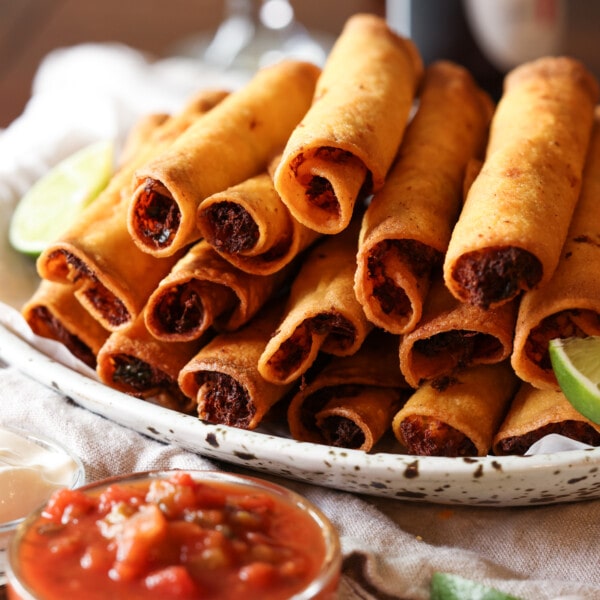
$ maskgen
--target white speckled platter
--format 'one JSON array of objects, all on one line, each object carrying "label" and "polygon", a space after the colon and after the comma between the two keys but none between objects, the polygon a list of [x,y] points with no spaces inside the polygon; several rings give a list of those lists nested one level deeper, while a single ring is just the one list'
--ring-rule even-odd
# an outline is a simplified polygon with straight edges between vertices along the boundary
[{"label": "white speckled platter", "polygon": [[[380,445],[381,451],[371,454],[294,441],[280,428],[250,432],[229,427],[208,425],[193,417],[175,412],[116,391],[44,354],[38,345],[26,341],[0,319],[0,358],[18,368],[31,377],[71,398],[84,407],[125,426],[162,441],[176,444],[207,457],[241,465],[256,470],[357,493],[431,503],[494,506],[526,506],[600,498],[600,449],[576,450],[522,457],[485,457],[472,459],[410,456],[402,454],[394,442]],[[0,302],[17,309],[34,291],[38,282],[33,260],[17,253],[9,246],[6,233],[11,212],[0,210]]]},{"label": "white speckled platter", "polygon": [[582,500],[600,497],[600,449],[576,450],[522,457],[447,458],[410,456],[392,452],[365,453],[358,451],[337,449],[315,444],[296,442],[284,436],[264,431],[249,432],[229,427],[208,425],[195,418],[125,395],[67,367],[44,354],[4,327],[0,327],[0,357],[16,366],[29,376],[71,398],[87,409],[161,441],[176,444],[207,457],[241,465],[253,469],[351,492],[413,501],[488,506],[528,506]]}]

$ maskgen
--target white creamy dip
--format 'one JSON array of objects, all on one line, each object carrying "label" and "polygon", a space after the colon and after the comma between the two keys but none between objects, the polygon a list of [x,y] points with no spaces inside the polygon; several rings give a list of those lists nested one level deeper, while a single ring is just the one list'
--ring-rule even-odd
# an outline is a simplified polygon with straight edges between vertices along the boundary
[{"label": "white creamy dip", "polygon": [[42,505],[56,489],[72,486],[74,474],[79,468],[78,463],[70,456],[59,448],[54,448],[50,443],[46,446],[42,442],[38,443],[24,434],[0,427],[0,524],[22,518]]}]

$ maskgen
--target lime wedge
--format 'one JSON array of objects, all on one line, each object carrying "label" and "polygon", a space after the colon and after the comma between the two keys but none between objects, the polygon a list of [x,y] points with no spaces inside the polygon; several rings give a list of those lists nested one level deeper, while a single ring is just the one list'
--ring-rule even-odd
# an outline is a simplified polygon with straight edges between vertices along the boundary
[{"label": "lime wedge", "polygon": [[549,352],[552,366],[558,382],[565,396],[577,411],[595,423],[600,424],[600,336],[590,336],[586,337],[573,337],[551,340],[549,344]]},{"label": "lime wedge", "polygon": [[113,172],[114,164],[115,144],[111,141],[100,141],[84,147],[60,162],[33,185],[17,204],[10,223],[9,232],[9,241],[16,250],[31,255],[38,255],[51,242],[58,238],[72,223],[81,212],[100,192],[106,185]]},{"label": "lime wedge", "polygon": [[430,600],[520,600],[516,597],[455,574],[438,572],[435,572],[432,577],[430,589]]}]

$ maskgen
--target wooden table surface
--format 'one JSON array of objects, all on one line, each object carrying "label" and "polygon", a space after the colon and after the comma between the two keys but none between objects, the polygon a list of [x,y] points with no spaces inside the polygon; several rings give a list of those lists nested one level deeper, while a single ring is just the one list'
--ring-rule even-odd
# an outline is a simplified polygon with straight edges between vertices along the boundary
[{"label": "wooden table surface", "polygon": [[[223,0],[145,0],[138,2],[123,0],[0,0],[0,128],[4,128],[21,113],[30,95],[33,76],[43,57],[54,48],[89,42],[115,41],[124,43],[160,56],[168,53],[178,40],[200,33],[214,31],[223,15]],[[310,28],[337,35],[348,16],[357,12],[369,12],[385,15],[385,0],[327,0],[324,12],[322,0],[292,0],[298,20]]]}]

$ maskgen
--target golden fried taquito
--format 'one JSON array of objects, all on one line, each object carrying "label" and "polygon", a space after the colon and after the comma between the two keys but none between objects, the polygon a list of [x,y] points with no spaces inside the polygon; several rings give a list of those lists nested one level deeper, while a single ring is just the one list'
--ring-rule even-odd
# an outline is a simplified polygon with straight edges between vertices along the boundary
[{"label": "golden fried taquito", "polygon": [[539,388],[560,389],[551,365],[548,349],[550,340],[554,338],[582,337],[600,334],[600,281],[597,274],[600,270],[600,107],[596,107],[595,122],[583,176],[582,189],[556,271],[550,281],[541,289],[532,290],[524,294],[520,305],[515,332],[512,360],[513,368],[521,378]]},{"label": "golden fried taquito", "polygon": [[425,302],[422,319],[413,330],[401,337],[399,350],[400,368],[407,382],[413,387],[419,387],[424,381],[451,374],[456,370],[472,365],[497,363],[509,358],[512,351],[513,338],[518,305],[515,300],[487,310],[475,305],[460,302],[452,296],[445,286],[440,274],[434,278]]},{"label": "golden fried taquito", "polygon": [[493,444],[493,452],[498,455],[506,455],[511,454],[524,455],[533,444],[549,434],[557,434],[593,446],[600,446],[600,425],[593,423],[575,410],[561,391],[536,388],[527,382],[523,382],[511,404],[509,411],[495,434]]},{"label": "golden fried taquito", "polygon": [[334,357],[295,392],[288,407],[287,418],[291,434],[294,439],[340,447],[370,451],[390,427],[393,416],[399,409],[409,389],[398,368],[397,353],[398,337],[377,329],[370,334],[357,352],[351,356]]},{"label": "golden fried taquito", "polygon": [[42,280],[32,296],[21,309],[21,313],[31,329],[36,335],[54,340],[63,344],[71,354],[93,369],[96,367],[96,355],[110,334],[83,307],[75,297],[73,286]]},{"label": "golden fried taquito", "polygon": [[100,380],[112,388],[136,397],[152,400],[162,406],[186,413],[194,412],[195,404],[179,388],[177,380],[180,371],[206,341],[209,336],[189,342],[165,342],[154,338],[146,328],[142,312],[127,328],[112,333],[98,352],[96,370]]},{"label": "golden fried taquito", "polygon": [[300,223],[293,217],[275,189],[271,175],[265,172],[209,197],[202,202],[198,211],[198,227],[202,235],[214,248],[218,253],[241,270],[259,275],[268,275],[283,269],[301,252],[317,239],[318,233]]},{"label": "golden fried taquito", "polygon": [[594,106],[598,99],[598,82],[580,62],[566,57],[545,57],[519,66],[506,75],[503,94],[492,120],[485,160],[467,195],[463,209],[454,228],[444,263],[444,278],[451,292],[460,300],[485,307],[495,306],[512,299],[524,291],[545,285],[555,271],[580,189],[583,169],[592,126]]},{"label": "golden fried taquito", "polygon": [[341,234],[320,239],[304,258],[300,270],[293,280],[282,319],[275,329],[259,360],[258,369],[265,379],[280,384],[292,382],[306,372],[316,359],[320,352],[341,356],[353,354],[362,344],[368,333],[373,329],[354,293],[353,286],[359,222],[356,221]]},{"label": "golden fried taquito", "polygon": [[429,66],[425,73],[418,111],[408,127],[396,160],[389,173],[383,188],[373,197],[364,214],[360,236],[355,281],[355,292],[371,322],[392,333],[401,334],[412,330],[420,319],[424,300],[429,288],[431,270],[441,264],[463,201],[463,182],[468,163],[483,154],[493,107],[491,99],[479,88],[467,70],[451,62],[439,61]]},{"label": "golden fried taquito", "polygon": [[137,152],[132,152],[132,158],[117,171],[103,192],[83,213],[76,223],[40,255],[37,261],[38,274],[43,278],[61,283],[72,283],[75,287],[75,295],[85,308],[108,330],[115,331],[128,326],[142,310],[150,294],[159,282],[169,271],[179,256],[158,259],[140,250],[132,240],[127,228],[127,212],[131,189],[131,181],[136,167],[158,152],[167,147],[194,121],[201,118],[225,96],[226,92],[206,90],[194,97],[182,110],[165,121],[151,134],[144,136],[145,141]]},{"label": "golden fried taquito", "polygon": [[166,341],[187,341],[199,338],[211,327],[223,332],[236,329],[243,325],[255,315],[271,296],[278,292],[285,282],[289,270],[283,269],[271,275],[262,276],[250,274],[240,270],[220,256],[206,240],[200,240],[177,262],[171,271],[159,284],[148,300],[144,313],[148,330],[157,338]]},{"label": "golden fried taquito", "polygon": [[246,85],[231,94],[205,119],[189,128],[172,147],[137,170],[128,218],[129,233],[141,249],[156,256],[169,256],[201,237],[196,221],[198,207],[205,198],[258,174],[266,169],[270,160],[280,152],[291,132],[309,108],[320,69],[313,64],[290,60],[260,69]]},{"label": "golden fried taquito", "polygon": [[300,222],[321,233],[331,234],[341,232],[350,222],[355,204],[361,193],[369,193],[380,189],[400,144],[423,71],[422,60],[412,42],[397,35],[388,27],[384,19],[374,15],[358,14],[349,18],[330,53],[318,82],[312,106],[287,143],[274,177],[275,187],[292,213]]},{"label": "golden fried taquito", "polygon": [[281,315],[281,307],[271,304],[248,323],[236,331],[219,334],[198,352],[181,370],[178,381],[182,391],[197,404],[197,412],[200,419],[215,424],[221,424],[251,430],[257,427],[271,408],[291,389],[291,384],[279,385],[266,381],[257,370],[258,359]]},{"label": "golden fried taquito", "polygon": [[453,375],[429,381],[416,390],[394,417],[392,427],[395,436],[410,454],[430,456],[484,456],[491,452],[493,438],[517,390],[519,382],[508,361],[491,365],[479,365],[462,370]]}]

